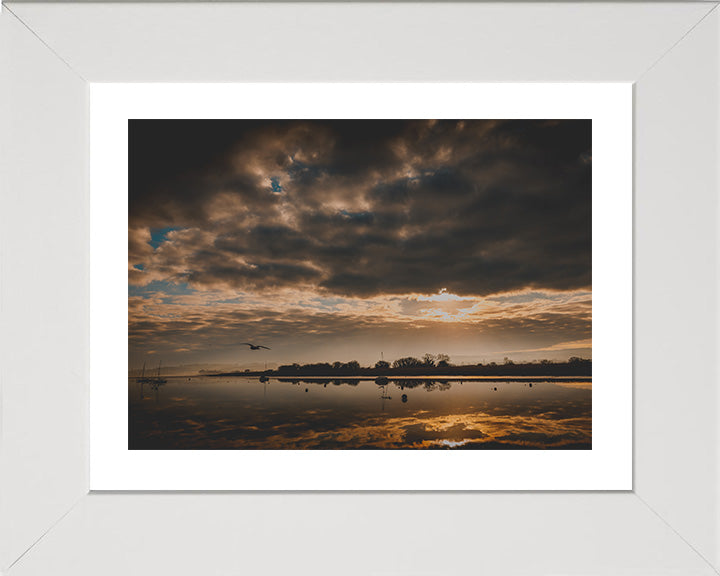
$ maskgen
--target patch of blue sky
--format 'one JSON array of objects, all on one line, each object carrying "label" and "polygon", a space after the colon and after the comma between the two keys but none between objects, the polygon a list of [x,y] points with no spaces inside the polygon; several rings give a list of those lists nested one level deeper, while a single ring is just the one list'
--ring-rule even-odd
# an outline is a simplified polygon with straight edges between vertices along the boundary
[{"label": "patch of blue sky", "polygon": [[151,239],[148,243],[154,248],[152,249],[157,249],[162,243],[167,241],[167,236],[170,232],[184,229],[181,227],[171,227],[155,228],[150,228]]},{"label": "patch of blue sky", "polygon": [[297,303],[302,307],[325,310],[323,311],[334,311],[338,309],[340,305],[346,303],[346,300],[342,298],[334,298],[313,298],[307,303]]},{"label": "patch of blue sky", "polygon": [[142,271],[144,270],[144,264],[137,264],[132,267],[137,270]]},{"label": "patch of blue sky", "polygon": [[589,295],[591,292],[571,293],[551,293],[535,291],[524,293],[492,296],[486,299],[492,301],[506,303],[526,303],[538,300],[543,300],[558,301],[567,300],[568,298],[580,295]]},{"label": "patch of blue sky", "polygon": [[344,209],[340,210],[340,214],[352,222],[360,223],[364,223],[368,224],[373,222],[374,216],[372,212],[365,211],[359,212],[351,212]]},{"label": "patch of blue sky", "polygon": [[142,298],[154,297],[160,294],[172,296],[177,296],[193,294],[197,291],[193,289],[186,283],[174,283],[166,281],[159,281],[155,280],[144,286],[138,286],[130,285],[128,288],[128,293],[130,297],[144,297]]},{"label": "patch of blue sky", "polygon": [[284,190],[280,182],[278,177],[273,177],[270,179],[271,183],[271,188],[273,193],[279,194],[283,193]]}]

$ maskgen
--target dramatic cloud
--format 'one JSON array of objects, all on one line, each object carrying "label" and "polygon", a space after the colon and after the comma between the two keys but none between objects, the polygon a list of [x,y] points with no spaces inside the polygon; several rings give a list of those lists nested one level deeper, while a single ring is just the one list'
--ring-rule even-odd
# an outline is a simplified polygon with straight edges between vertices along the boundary
[{"label": "dramatic cloud", "polygon": [[247,339],[248,332],[275,340],[306,335],[366,334],[368,338],[391,334],[407,339],[407,330],[431,331],[437,341],[453,325],[470,343],[480,333],[489,348],[492,335],[509,350],[571,350],[562,343],[589,341],[591,316],[591,121],[470,120],[448,121],[148,121],[130,121],[129,281],[131,288],[130,337],[139,355],[152,350],[195,350],[199,347]]}]

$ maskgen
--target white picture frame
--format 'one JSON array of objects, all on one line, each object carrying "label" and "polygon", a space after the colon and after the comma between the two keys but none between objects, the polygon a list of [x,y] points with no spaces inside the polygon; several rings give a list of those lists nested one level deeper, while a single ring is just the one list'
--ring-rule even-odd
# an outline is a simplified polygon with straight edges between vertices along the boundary
[{"label": "white picture frame", "polygon": [[[720,405],[717,378],[718,315],[717,238],[720,131],[720,13],[715,2],[475,4],[40,4],[16,2],[5,5],[0,18],[0,373],[2,412],[0,500],[0,571],[11,575],[64,574],[250,573],[459,574],[477,570],[495,574],[716,574],[720,564],[720,435],[716,423]],[[634,490],[611,493],[468,492],[464,493],[88,493],[89,298],[88,83],[110,81],[256,82],[383,81],[499,81],[632,82],[634,86]],[[437,546],[427,543],[428,532],[440,539]]]}]

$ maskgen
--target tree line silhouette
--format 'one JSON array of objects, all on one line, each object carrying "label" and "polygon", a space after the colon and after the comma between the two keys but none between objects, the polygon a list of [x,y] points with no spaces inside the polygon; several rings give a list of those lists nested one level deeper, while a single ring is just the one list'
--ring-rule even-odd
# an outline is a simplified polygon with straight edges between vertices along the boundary
[{"label": "tree line silhouette", "polygon": [[502,363],[493,362],[470,365],[452,365],[448,354],[425,354],[421,359],[409,356],[396,359],[392,363],[382,360],[376,362],[374,366],[363,367],[357,361],[325,363],[295,364],[282,365],[273,370],[235,372],[221,374],[226,376],[237,375],[261,375],[285,377],[312,376],[446,376],[592,376],[592,360],[578,357],[572,357],[563,362],[544,360],[529,362],[516,362],[506,357]]}]

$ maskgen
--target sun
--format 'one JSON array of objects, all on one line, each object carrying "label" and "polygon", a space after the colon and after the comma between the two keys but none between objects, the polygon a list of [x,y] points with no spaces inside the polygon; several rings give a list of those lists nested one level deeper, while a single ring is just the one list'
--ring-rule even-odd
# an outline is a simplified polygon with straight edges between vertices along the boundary
[{"label": "sun", "polygon": [[418,301],[446,302],[473,300],[473,297],[464,297],[454,294],[448,292],[447,288],[441,288],[439,292],[436,294],[428,296],[418,296]]}]

